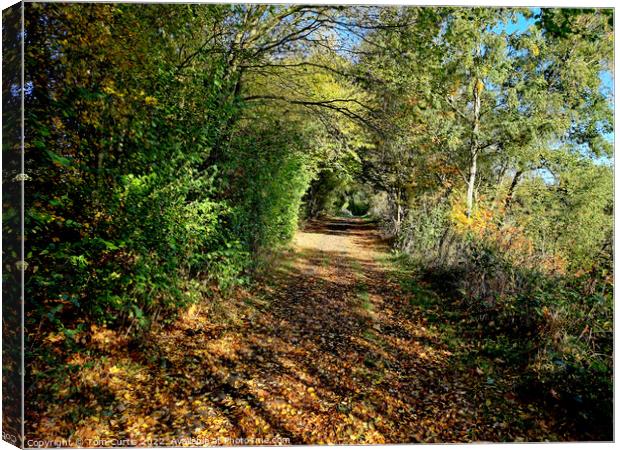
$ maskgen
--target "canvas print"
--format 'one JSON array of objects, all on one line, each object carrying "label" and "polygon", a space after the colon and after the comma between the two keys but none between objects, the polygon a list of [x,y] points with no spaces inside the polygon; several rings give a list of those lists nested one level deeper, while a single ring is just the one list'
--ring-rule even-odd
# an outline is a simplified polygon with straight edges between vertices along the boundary
[{"label": "canvas print", "polygon": [[3,440],[19,447],[116,447],[613,441],[613,319],[614,9],[403,5],[205,4],[27,2],[3,10],[3,184]]}]

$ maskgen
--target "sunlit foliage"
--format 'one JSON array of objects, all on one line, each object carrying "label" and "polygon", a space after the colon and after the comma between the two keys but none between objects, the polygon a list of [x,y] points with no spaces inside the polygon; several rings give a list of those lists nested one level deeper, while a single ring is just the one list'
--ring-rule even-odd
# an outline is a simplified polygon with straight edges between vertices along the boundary
[{"label": "sunlit foliage", "polygon": [[[381,223],[384,235],[407,263],[399,275],[417,304],[453,310],[477,339],[483,334],[495,357],[526,374],[519,381],[551,397],[583,406],[580,419],[587,425],[610,418],[612,309],[613,111],[609,82],[613,68],[613,31],[608,10],[535,10],[524,8],[347,7],[288,5],[167,5],[28,3],[25,9],[26,201],[27,348],[35,369],[29,376],[41,392],[47,383],[56,399],[86,392],[94,409],[102,402],[97,389],[103,385],[129,402],[135,400],[122,381],[146,382],[128,359],[120,366],[106,362],[105,346],[146,345],[148,334],[200,308],[199,320],[217,328],[204,311],[226,310],[243,286],[248,289],[270,271],[301,225],[325,215],[366,216]],[[127,418],[129,432],[156,426],[152,415]],[[82,413],[81,433],[96,435],[98,415]],[[365,441],[356,424],[350,442],[381,442],[374,427]],[[153,359],[147,364],[156,385],[167,362]],[[191,339],[166,340],[166,333],[157,334],[168,357],[174,342],[190,345]],[[54,382],[66,368],[80,388]],[[358,293],[364,310],[374,303],[366,291]],[[228,355],[232,348],[209,348]],[[229,319],[236,326],[245,319]]]}]

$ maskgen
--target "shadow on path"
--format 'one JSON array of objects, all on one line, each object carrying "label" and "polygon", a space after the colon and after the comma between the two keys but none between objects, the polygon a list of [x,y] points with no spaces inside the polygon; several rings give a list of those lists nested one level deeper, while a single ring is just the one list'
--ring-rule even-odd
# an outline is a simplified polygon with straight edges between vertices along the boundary
[{"label": "shadow on path", "polygon": [[[129,367],[104,379],[114,401],[79,423],[73,436],[87,436],[90,431],[100,436],[135,439],[148,444],[152,438],[169,446],[179,439],[199,439],[201,443],[231,444],[231,440],[242,438],[261,439],[245,443],[279,444],[278,438],[287,438],[291,444],[332,443],[346,444],[379,443],[492,441],[515,440],[511,424],[501,423],[490,414],[490,400],[480,396],[481,377],[460,365],[436,333],[430,330],[424,312],[414,306],[378,260],[386,255],[386,246],[374,224],[361,219],[338,219],[312,222],[294,238],[295,251],[288,253],[266,281],[252,291],[239,292],[234,299],[222,301],[229,321],[225,324],[213,318],[209,307],[191,307],[172,327],[152,332],[145,347],[130,352],[115,366]],[[113,412],[105,418],[102,411]]]}]

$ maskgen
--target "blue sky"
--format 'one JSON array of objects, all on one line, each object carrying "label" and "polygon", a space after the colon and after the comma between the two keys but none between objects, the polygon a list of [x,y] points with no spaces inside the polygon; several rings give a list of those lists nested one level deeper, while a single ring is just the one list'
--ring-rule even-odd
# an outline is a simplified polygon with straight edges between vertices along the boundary
[{"label": "blue sky", "polygon": [[[519,14],[517,22],[512,22],[506,25],[506,29],[507,33],[519,32],[523,32],[527,30],[530,26],[534,24],[534,19],[532,18],[527,19],[523,15]],[[532,13],[535,15],[539,14],[541,10],[540,8],[531,8]]]}]

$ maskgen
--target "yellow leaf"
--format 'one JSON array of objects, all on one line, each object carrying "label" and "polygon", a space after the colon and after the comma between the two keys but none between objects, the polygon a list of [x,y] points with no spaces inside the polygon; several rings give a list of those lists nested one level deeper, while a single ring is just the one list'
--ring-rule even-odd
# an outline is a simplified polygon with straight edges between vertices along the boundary
[{"label": "yellow leaf", "polygon": [[65,340],[65,338],[64,334],[60,333],[50,333],[45,339],[47,342],[54,343],[60,342]]},{"label": "yellow leaf", "polygon": [[157,99],[151,96],[147,96],[146,98],[145,96],[145,103],[150,106],[154,106],[158,104]]}]

